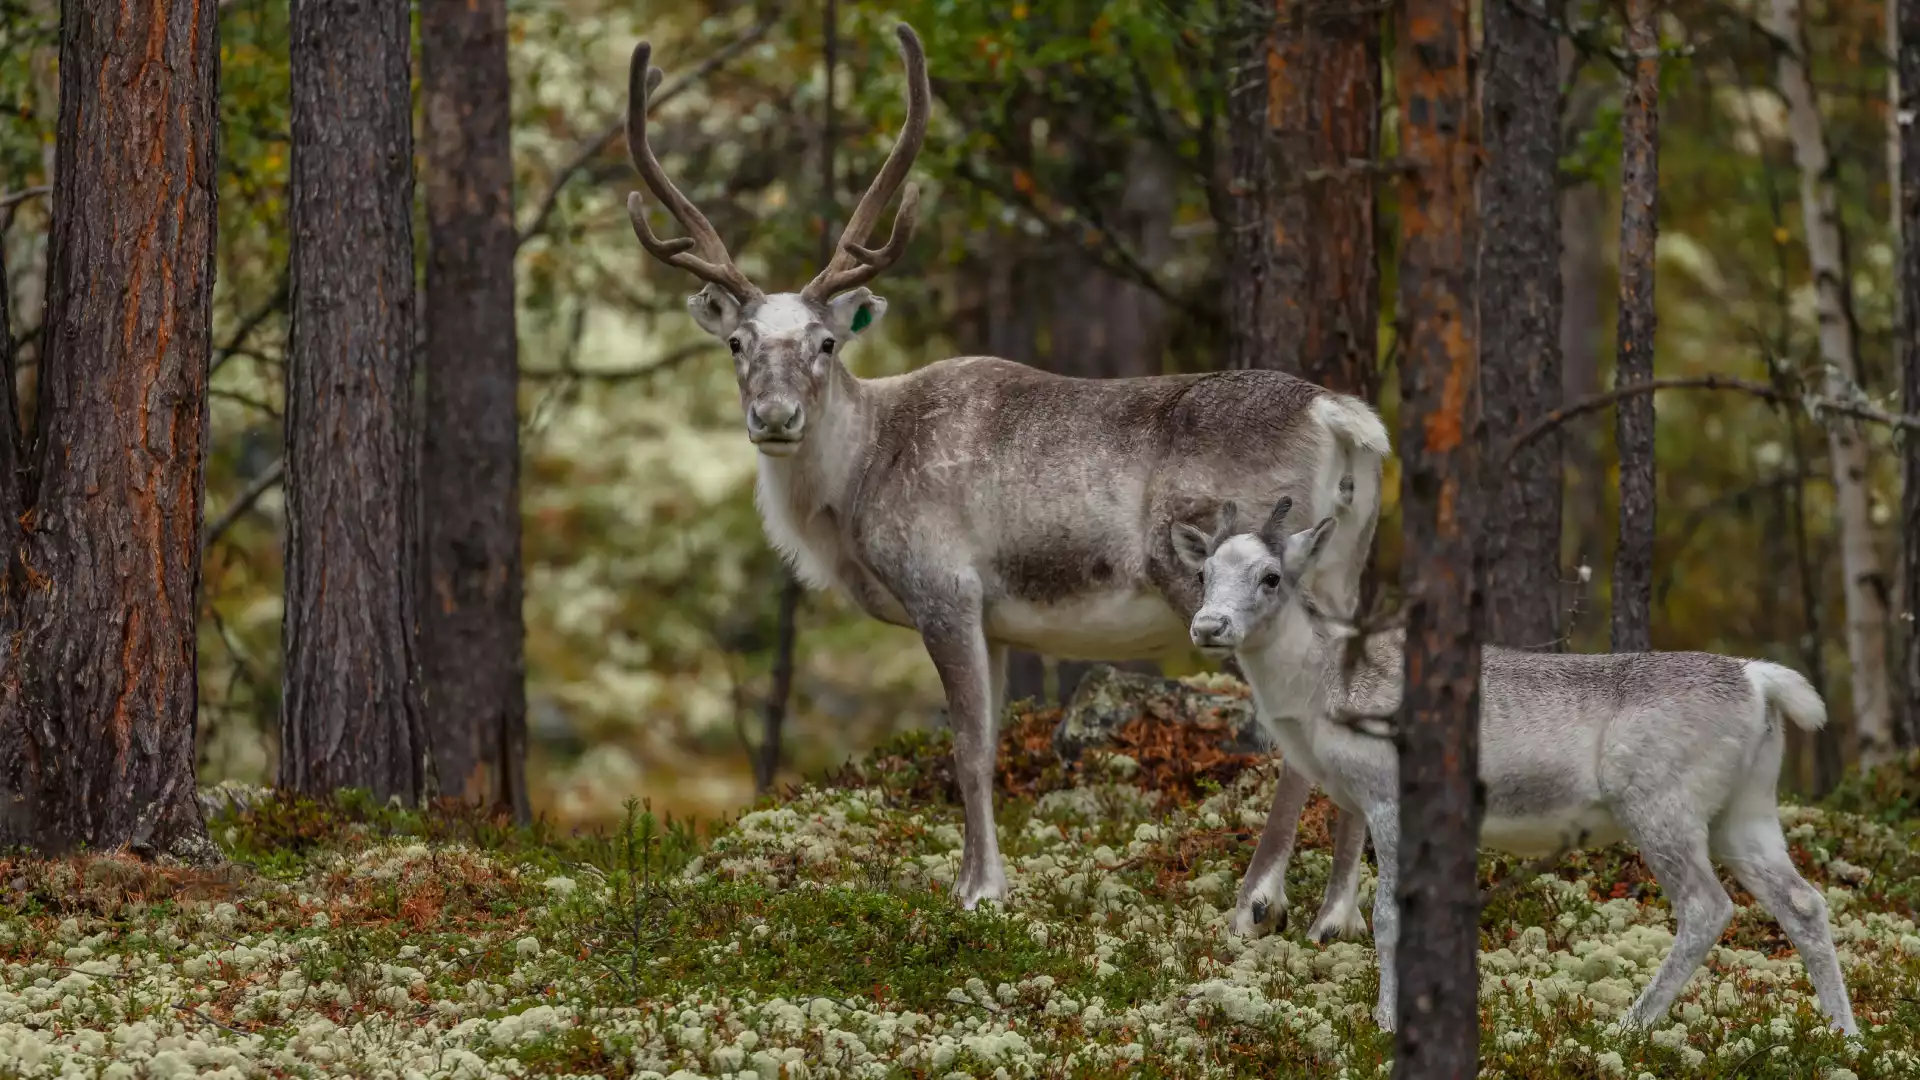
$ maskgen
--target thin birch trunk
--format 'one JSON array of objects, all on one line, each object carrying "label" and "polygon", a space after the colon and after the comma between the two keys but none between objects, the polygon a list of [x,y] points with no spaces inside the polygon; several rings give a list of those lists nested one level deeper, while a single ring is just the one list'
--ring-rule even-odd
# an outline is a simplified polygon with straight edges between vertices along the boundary
[{"label": "thin birch trunk", "polygon": [[[1770,0],[1769,27],[1777,45],[1776,85],[1788,108],[1789,129],[1800,174],[1802,213],[1810,262],[1815,276],[1819,347],[1824,369],[1824,396],[1845,401],[1857,392],[1858,368],[1844,245],[1838,214],[1834,172],[1821,116],[1804,61],[1807,50],[1799,0]],[[1887,645],[1888,607],[1887,582],[1875,541],[1870,514],[1868,447],[1858,422],[1836,418],[1828,421],[1829,451],[1838,512],[1858,764],[1867,768],[1890,759],[1894,751]]]}]

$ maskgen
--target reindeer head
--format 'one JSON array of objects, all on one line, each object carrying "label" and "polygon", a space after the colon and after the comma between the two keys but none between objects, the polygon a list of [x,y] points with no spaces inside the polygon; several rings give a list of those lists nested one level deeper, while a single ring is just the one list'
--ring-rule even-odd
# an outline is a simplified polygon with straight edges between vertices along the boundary
[{"label": "reindeer head", "polygon": [[1328,516],[1312,527],[1287,536],[1283,525],[1292,505],[1291,497],[1282,497],[1257,532],[1235,533],[1236,506],[1228,502],[1212,535],[1183,522],[1173,524],[1173,547],[1183,563],[1200,575],[1205,596],[1189,627],[1193,643],[1210,656],[1224,655],[1240,647],[1269,624],[1300,592],[1300,583],[1311,570],[1337,523]]},{"label": "reindeer head", "polygon": [[643,40],[634,51],[630,71],[627,135],[630,155],[645,184],[687,231],[688,237],[662,241],[650,230],[640,193],[629,194],[628,211],[639,242],[655,258],[704,278],[709,284],[687,299],[690,314],[705,331],[726,342],[733,356],[749,438],[767,455],[782,456],[796,452],[812,421],[825,409],[842,348],[884,316],[888,302],[863,287],[902,255],[917,222],[918,187],[907,183],[887,244],[877,249],[864,246],[882,211],[902,185],[926,134],[930,94],[923,49],[914,31],[902,23],[897,32],[908,75],[908,115],[900,137],[846,225],[833,258],[800,292],[765,294],[737,268],[710,222],[668,179],[646,140],[647,99],[663,74],[649,66],[651,45]]}]

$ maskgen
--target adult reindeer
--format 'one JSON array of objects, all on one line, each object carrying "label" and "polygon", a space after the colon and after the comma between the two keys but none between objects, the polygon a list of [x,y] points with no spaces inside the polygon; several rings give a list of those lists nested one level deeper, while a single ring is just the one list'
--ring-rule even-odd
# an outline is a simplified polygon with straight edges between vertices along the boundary
[{"label": "adult reindeer", "polygon": [[[1349,543],[1329,555],[1316,580],[1331,603],[1352,605],[1377,516],[1386,431],[1367,404],[1281,373],[1261,371],[1095,381],[1056,376],[994,357],[951,357],[902,376],[861,380],[842,365],[841,348],[881,320],[888,302],[864,287],[904,253],[917,217],[918,189],[906,183],[892,231],[881,248],[864,246],[885,206],[901,188],[927,130],[930,93],[922,45],[910,27],[897,31],[908,76],[908,115],[900,137],[849,220],[830,264],[797,293],[766,294],[738,269],[708,219],[669,180],[647,142],[647,95],[660,78],[646,41],[635,47],[630,70],[627,134],[630,156],[644,183],[690,235],[663,241],[650,229],[638,191],[627,201],[633,228],[647,252],[708,282],[687,304],[696,323],[728,345],[734,360],[748,436],[761,452],[756,498],[769,538],[809,586],[839,590],[872,616],[919,631],[946,690],[967,829],[956,892],[965,907],[1005,896],[1006,884],[994,827],[992,783],[1009,645],[1071,657],[1119,659],[1161,656],[1187,647],[1187,621],[1202,599],[1199,579],[1179,562],[1169,539],[1173,522],[1211,521],[1230,499],[1271,502],[1282,496],[1349,523]],[[1289,841],[1256,854],[1235,919],[1244,933],[1285,914],[1279,876]],[[1288,769],[1275,796],[1274,820],[1297,821],[1310,785]],[[1364,823],[1341,818],[1342,869],[1356,874]],[[1356,913],[1323,911],[1319,933],[1365,931]],[[1292,837],[1293,828],[1268,828],[1267,835]]]}]

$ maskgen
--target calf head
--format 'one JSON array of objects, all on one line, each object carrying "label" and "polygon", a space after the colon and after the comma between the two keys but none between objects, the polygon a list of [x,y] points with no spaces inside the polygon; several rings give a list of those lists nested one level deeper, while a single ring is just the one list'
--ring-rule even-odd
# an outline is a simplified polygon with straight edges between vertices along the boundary
[{"label": "calf head", "polygon": [[1293,500],[1283,496],[1256,531],[1236,532],[1236,508],[1231,502],[1224,507],[1212,535],[1181,521],[1173,524],[1173,547],[1184,564],[1200,576],[1204,599],[1189,625],[1192,642],[1209,656],[1227,655],[1264,630],[1301,592],[1301,584],[1322,552],[1337,524],[1333,517],[1324,518],[1313,527],[1288,535],[1283,528]]}]

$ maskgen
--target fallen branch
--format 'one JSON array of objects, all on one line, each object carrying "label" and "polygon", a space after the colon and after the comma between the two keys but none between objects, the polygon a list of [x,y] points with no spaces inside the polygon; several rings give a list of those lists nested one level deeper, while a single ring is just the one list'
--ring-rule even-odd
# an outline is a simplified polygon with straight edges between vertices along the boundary
[{"label": "fallen branch", "polygon": [[206,1022],[242,1038],[250,1038],[250,1033],[241,1030],[218,1020],[201,1010],[188,1005],[183,1002],[174,1002],[173,1007],[177,1010],[190,1014]]},{"label": "fallen branch", "polygon": [[129,973],[97,972],[85,971],[80,968],[58,963],[46,962],[49,967],[56,969],[79,974],[91,978],[104,978],[134,980],[142,977],[144,973]]},{"label": "fallen branch", "polygon": [[[612,123],[597,136],[582,144],[561,168],[528,225],[516,237],[516,249],[542,233],[565,187],[626,130],[624,116]],[[649,111],[657,109],[761,40],[774,24],[770,16],[705,58],[685,73],[669,81],[648,98]]]}]

